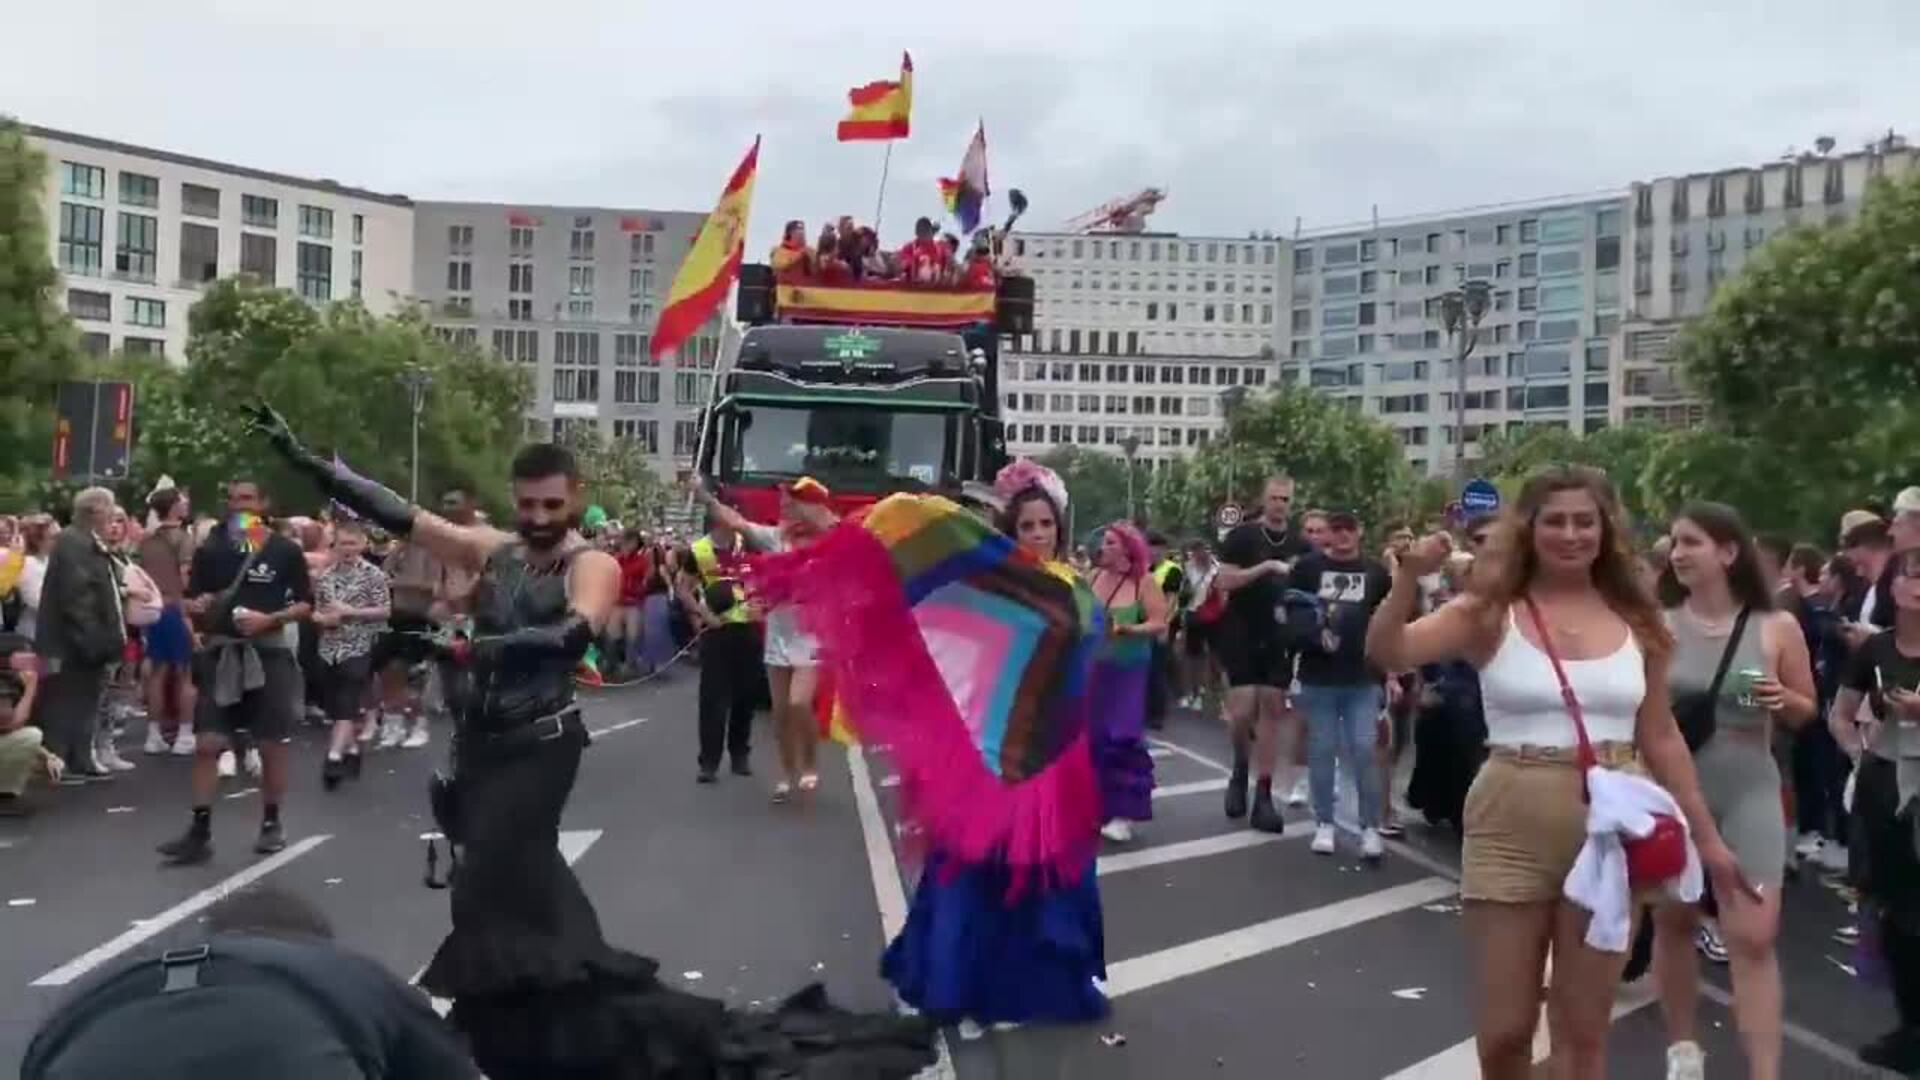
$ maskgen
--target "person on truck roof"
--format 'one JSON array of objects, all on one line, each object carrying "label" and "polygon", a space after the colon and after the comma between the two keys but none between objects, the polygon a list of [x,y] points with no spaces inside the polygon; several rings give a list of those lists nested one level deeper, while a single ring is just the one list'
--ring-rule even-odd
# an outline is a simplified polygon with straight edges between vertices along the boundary
[{"label": "person on truck roof", "polygon": [[814,257],[807,243],[805,221],[795,219],[787,222],[783,231],[782,241],[774,248],[770,256],[770,265],[777,279],[786,280],[811,277],[814,273]]}]

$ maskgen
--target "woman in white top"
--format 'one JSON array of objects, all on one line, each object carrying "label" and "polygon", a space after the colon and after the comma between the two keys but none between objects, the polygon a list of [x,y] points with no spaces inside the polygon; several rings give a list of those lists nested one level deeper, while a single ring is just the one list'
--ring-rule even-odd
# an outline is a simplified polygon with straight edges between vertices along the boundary
[{"label": "woman in white top", "polygon": [[[1599,1080],[1605,1073],[1605,1047],[1613,998],[1626,955],[1598,952],[1584,943],[1590,913],[1563,900],[1563,883],[1585,839],[1585,809],[1574,727],[1543,643],[1560,655],[1602,765],[1646,769],[1676,798],[1718,892],[1751,891],[1707,810],[1665,692],[1671,640],[1656,602],[1642,585],[1626,542],[1617,499],[1605,475],[1587,468],[1552,468],[1533,476],[1502,518],[1472,577],[1471,591],[1414,622],[1420,578],[1442,567],[1451,548],[1445,535],[1425,537],[1399,561],[1392,588],[1370,624],[1367,652],[1377,666],[1396,671],[1463,657],[1479,669],[1491,757],[1472,785],[1465,807],[1462,894],[1476,973],[1476,1038],[1483,1076],[1494,1079],[1532,1077],[1531,1049],[1548,951],[1555,957],[1546,1001],[1555,1077]],[[1536,606],[1551,638],[1542,643],[1527,603]]]},{"label": "woman in white top", "polygon": [[37,630],[37,623],[48,560],[58,528],[51,517],[44,515],[34,515],[22,519],[21,532],[24,560],[17,586],[22,603],[22,611],[15,630],[29,641],[34,641]]}]

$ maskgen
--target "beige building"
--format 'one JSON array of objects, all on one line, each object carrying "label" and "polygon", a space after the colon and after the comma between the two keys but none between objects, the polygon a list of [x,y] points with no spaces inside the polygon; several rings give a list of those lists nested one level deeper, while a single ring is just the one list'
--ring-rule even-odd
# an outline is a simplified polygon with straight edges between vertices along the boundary
[{"label": "beige building", "polygon": [[331,180],[306,179],[29,125],[27,140],[46,155],[49,163],[45,205],[53,262],[64,278],[60,295],[91,353],[162,354],[175,363],[184,363],[189,309],[208,282],[242,272],[317,302],[359,297],[377,314],[396,309],[412,292],[413,206],[408,198],[351,188]]}]

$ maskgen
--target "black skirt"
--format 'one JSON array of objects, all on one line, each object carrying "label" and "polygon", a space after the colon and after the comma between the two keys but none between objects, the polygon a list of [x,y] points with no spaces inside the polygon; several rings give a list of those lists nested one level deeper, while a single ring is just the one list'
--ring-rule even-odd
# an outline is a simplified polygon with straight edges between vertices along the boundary
[{"label": "black skirt", "polygon": [[476,1062],[492,1080],[532,1077],[607,1080],[737,1080],[791,1076],[861,1080],[910,1077],[933,1061],[932,1030],[921,1018],[851,1014],[832,1006],[821,987],[809,986],[769,1013],[743,1013],[660,983],[655,960],[607,945],[591,902],[557,848],[559,821],[578,769],[586,736],[577,731],[506,754],[463,756],[457,780],[464,842],[451,896],[453,927],[420,980],[426,990],[454,1002],[450,1020],[468,1037]]}]

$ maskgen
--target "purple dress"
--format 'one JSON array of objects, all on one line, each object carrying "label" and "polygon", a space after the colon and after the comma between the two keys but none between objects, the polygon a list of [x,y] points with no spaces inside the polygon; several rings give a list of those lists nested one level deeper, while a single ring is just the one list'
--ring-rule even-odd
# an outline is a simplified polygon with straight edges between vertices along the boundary
[{"label": "purple dress", "polygon": [[[1092,668],[1091,746],[1100,785],[1104,820],[1149,821],[1152,817],[1153,763],[1144,738],[1150,670],[1153,659],[1152,640],[1147,636],[1110,635],[1102,644]],[[1108,618],[1114,626],[1139,624],[1145,621],[1144,605],[1137,600],[1132,604],[1108,608]]]}]

